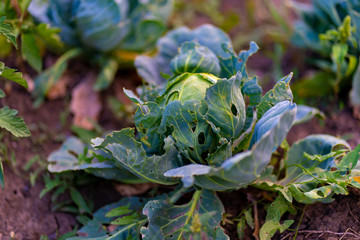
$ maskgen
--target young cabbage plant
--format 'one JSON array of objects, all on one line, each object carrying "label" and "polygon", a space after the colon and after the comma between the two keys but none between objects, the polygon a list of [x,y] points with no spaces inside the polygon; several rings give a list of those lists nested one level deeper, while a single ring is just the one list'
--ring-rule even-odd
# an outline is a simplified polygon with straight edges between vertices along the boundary
[{"label": "young cabbage plant", "polygon": [[[105,237],[115,236],[122,240],[130,236],[136,239],[164,239],[229,239],[220,225],[224,208],[220,200],[216,195],[216,191],[234,190],[253,184],[257,187],[269,171],[273,154],[283,142],[288,132],[293,125],[306,120],[319,113],[316,109],[295,105],[290,87],[291,74],[278,81],[274,88],[262,96],[262,91],[255,78],[248,77],[245,67],[248,57],[255,53],[259,47],[252,42],[249,50],[236,53],[232,50],[231,42],[225,33],[210,25],[206,25],[194,30],[187,30],[190,34],[184,35],[189,41],[178,42],[170,41],[168,37],[184,28],[176,29],[161,39],[158,43],[171,43],[179,50],[161,64],[161,51],[153,60],[142,56],[138,62],[139,71],[150,75],[142,75],[150,84],[139,90],[141,97],[137,97],[135,93],[125,90],[129,98],[139,106],[135,114],[135,128],[128,128],[113,132],[105,137],[92,140],[94,150],[103,150],[107,156],[107,160],[145,181],[166,185],[176,185],[180,187],[166,196],[162,195],[153,199],[143,199],[139,202],[138,198],[123,199],[118,203],[105,207],[94,214],[94,218],[79,231],[79,235],[91,237]],[[318,152],[299,147],[293,160],[303,164],[303,153],[309,151],[308,155],[318,154],[322,158],[338,145],[348,150],[348,144],[341,140],[328,136],[322,136],[316,146],[321,146],[330,138],[330,147],[323,151]],[[194,190],[193,197],[187,204],[176,205],[177,200],[185,194]],[[160,67],[165,67],[169,70],[167,78],[152,74],[161,71]],[[209,29],[203,32],[204,36],[193,37],[192,33],[200,29]],[[315,182],[303,191],[317,189],[321,183]],[[201,47],[201,38],[208,39],[207,47]],[[321,201],[329,196],[318,197],[310,196],[315,201]],[[221,62],[215,72],[212,71],[215,62]],[[302,141],[312,146],[311,139],[317,136]],[[294,198],[289,198],[292,192],[287,194],[289,206]],[[78,161],[72,160],[77,168],[82,166]],[[55,167],[60,166],[62,161],[58,159],[55,163]],[[220,34],[216,41],[212,41],[216,35],[212,30]],[[118,226],[112,229],[106,228],[109,224]],[[280,187],[272,190],[282,192]],[[267,229],[273,226],[268,223]],[[203,72],[197,72],[200,67]]]},{"label": "young cabbage plant", "polygon": [[311,4],[300,4],[294,5],[301,15],[301,20],[297,21],[294,26],[295,33],[293,37],[293,43],[297,46],[311,50],[317,54],[311,58],[311,62],[323,71],[314,75],[314,77],[295,84],[294,89],[301,97],[311,96],[326,96],[333,93],[337,95],[341,92],[348,91],[352,87],[350,94],[350,99],[353,105],[358,106],[360,103],[360,77],[358,60],[360,55],[360,49],[358,43],[360,39],[360,26],[359,13],[360,1],[344,0],[326,1],[316,0],[312,0]]},{"label": "young cabbage plant", "polygon": [[95,90],[102,90],[108,87],[111,83],[118,68],[123,65],[128,66],[134,59],[136,55],[153,49],[156,42],[166,29],[166,22],[172,8],[172,0],[152,0],[148,1],[132,0],[96,0],[92,1],[86,0],[69,0],[65,1],[55,0],[41,1],[43,0],[37,0],[30,2],[29,11],[36,20],[40,22],[46,23],[61,30],[60,37],[67,46],[69,48],[53,67],[49,68],[35,80],[36,84],[34,95],[38,98],[37,101],[41,103],[50,86],[56,82],[65,70],[69,60],[81,55],[101,66],[100,73],[94,86]]}]

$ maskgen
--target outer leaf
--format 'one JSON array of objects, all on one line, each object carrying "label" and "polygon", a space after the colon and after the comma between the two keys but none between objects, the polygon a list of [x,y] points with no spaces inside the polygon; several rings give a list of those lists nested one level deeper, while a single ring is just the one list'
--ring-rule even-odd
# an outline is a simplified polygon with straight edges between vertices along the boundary
[{"label": "outer leaf", "polygon": [[[131,183],[135,183],[142,182],[142,180],[138,178],[125,169],[120,165],[109,161],[110,156],[106,156],[104,152],[101,156],[99,152],[91,154],[86,150],[87,146],[77,138],[73,137],[69,137],[62,145],[60,149],[55,151],[50,154],[47,160],[49,162],[48,169],[51,172],[60,173],[58,172],[83,170],[94,175],[102,178],[115,180],[123,182]],[[88,158],[89,163],[81,162],[80,160],[85,157]],[[100,163],[98,159],[103,160]]]},{"label": "outer leaf", "polygon": [[[182,178],[184,185],[188,186],[194,184],[206,189],[219,190],[235,189],[246,186],[260,176],[264,169],[269,164],[272,153],[281,143],[295,120],[296,110],[296,106],[288,102],[283,103],[279,103],[270,110],[268,114],[263,116],[264,120],[265,123],[269,122],[271,127],[267,127],[268,131],[262,131],[262,135],[254,144],[249,151],[239,153],[234,155],[221,164],[218,168],[205,165],[200,165],[194,164],[188,165],[175,169],[173,169],[165,173],[165,176]],[[288,111],[283,111],[283,105],[286,103],[288,107]],[[258,124],[262,124],[259,120]],[[266,120],[268,116],[269,117],[268,121]],[[254,135],[257,134],[255,130]],[[273,113],[279,113],[277,115]],[[262,129],[262,127],[257,128]]]},{"label": "outer leaf", "polygon": [[21,34],[21,51],[23,59],[27,61],[33,69],[35,69],[38,73],[41,72],[42,68],[42,60],[40,55],[40,51],[35,41],[35,36],[31,33],[23,33],[25,34]]},{"label": "outer leaf", "polygon": [[196,236],[211,240],[212,239],[216,240],[229,239],[225,234],[223,230],[220,226],[220,223],[224,209],[221,202],[213,192],[205,190],[200,191],[196,191],[191,202],[187,204],[179,206],[175,206],[163,200],[156,200],[148,202],[145,206],[143,212],[149,218],[149,224],[147,228],[142,228],[141,231],[144,240],[155,239],[191,239]]},{"label": "outer leaf", "polygon": [[282,113],[285,113],[291,109],[292,110],[296,111],[297,109],[296,105],[288,101],[282,101],[284,102],[280,102],[275,105],[277,107],[270,108],[257,123],[255,126],[254,130],[250,144],[250,147],[254,145],[258,140],[262,138],[264,134],[265,134],[270,130],[278,123],[277,121],[282,117]]},{"label": "outer leaf", "polygon": [[127,128],[118,132],[114,132],[110,135],[109,135],[104,139],[99,138],[92,140],[93,146],[96,149],[101,149],[112,155],[115,160],[132,173],[140,177],[149,181],[168,185],[176,183],[176,181],[172,179],[163,176],[163,173],[170,169],[178,167],[180,159],[179,160],[178,152],[174,145],[174,141],[169,137],[165,139],[164,154],[160,156],[155,155],[151,156],[147,156],[142,144],[134,139],[134,129]]},{"label": "outer leaf", "polygon": [[2,34],[17,48],[16,36],[15,35],[12,30],[12,28],[10,24],[5,23],[3,22],[7,19],[5,18],[7,17],[3,16],[1,17],[0,18],[0,34]]},{"label": "outer leaf", "polygon": [[21,117],[16,116],[18,112],[19,111],[12,109],[7,108],[9,107],[5,107],[0,109],[0,127],[4,128],[13,134],[14,136],[19,137],[27,137],[31,135],[31,134],[24,121]]},{"label": "outer leaf", "polygon": [[16,72],[16,69],[12,69],[4,66],[6,65],[2,62],[0,62],[0,77],[4,78],[4,79],[15,82],[26,88],[28,87],[27,82],[22,76],[22,73],[18,72]]},{"label": "outer leaf", "polygon": [[315,116],[320,117],[318,118],[324,119],[325,117],[325,116],[321,111],[316,108],[313,108],[308,106],[302,105],[298,105],[297,107],[297,111],[295,123],[294,123],[295,125],[300,124],[306,122],[310,120]]}]

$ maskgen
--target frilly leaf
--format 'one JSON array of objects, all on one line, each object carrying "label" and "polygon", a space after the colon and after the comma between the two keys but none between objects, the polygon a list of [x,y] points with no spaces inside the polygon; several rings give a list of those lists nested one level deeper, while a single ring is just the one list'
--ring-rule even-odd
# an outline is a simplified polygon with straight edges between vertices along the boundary
[{"label": "frilly leaf", "polygon": [[238,63],[236,69],[238,71],[240,71],[243,76],[243,77],[247,79],[248,77],[246,70],[246,63],[249,57],[256,53],[259,49],[258,45],[254,42],[250,42],[250,46],[249,50],[242,50],[239,54],[238,59]]},{"label": "frilly leaf", "polygon": [[302,153],[306,153],[309,155],[325,155],[329,153],[334,149],[342,148],[347,149],[351,149],[347,142],[341,139],[332,136],[326,135],[311,135],[293,144],[293,146],[289,149],[288,156],[284,163],[286,168],[286,176],[282,183],[286,184],[290,182],[299,182],[303,173],[303,169],[309,169],[316,166],[317,167],[326,170],[330,170],[330,168],[335,166],[334,158],[331,157],[325,160],[320,163],[316,160],[310,160]]}]

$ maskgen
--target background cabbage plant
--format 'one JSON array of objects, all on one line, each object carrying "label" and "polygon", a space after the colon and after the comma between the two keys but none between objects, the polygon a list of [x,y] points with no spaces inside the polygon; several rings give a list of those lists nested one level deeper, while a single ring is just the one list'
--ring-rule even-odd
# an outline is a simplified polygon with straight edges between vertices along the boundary
[{"label": "background cabbage plant", "polygon": [[[353,169],[355,173],[359,154],[357,149],[345,156],[350,150],[349,145],[343,140],[327,135],[313,135],[301,140],[290,147],[286,143],[286,136],[292,126],[309,119],[319,113],[316,109],[295,105],[290,87],[291,74],[279,80],[273,88],[263,95],[256,78],[250,78],[246,72],[245,65],[249,56],[255,53],[259,47],[252,41],[249,50],[242,51],[238,54],[233,51],[230,40],[225,33],[209,24],[194,30],[184,30],[190,34],[184,36],[190,40],[177,43],[177,53],[167,55],[167,65],[159,60],[164,57],[161,52],[153,59],[141,56],[137,61],[138,70],[149,84],[139,89],[140,97],[132,91],[125,90],[126,95],[138,106],[135,115],[135,128],[126,128],[112,133],[103,138],[92,139],[93,151],[103,150],[101,157],[95,153],[92,160],[84,164],[72,155],[72,161],[67,163],[60,157],[68,151],[65,147],[57,156],[51,155],[49,170],[56,172],[83,169],[98,176],[106,172],[119,173],[111,175],[114,180],[122,171],[131,173],[131,181],[137,178],[142,181],[179,186],[172,192],[149,199],[128,198],[99,210],[88,224],[79,230],[79,234],[91,237],[107,236],[108,232],[93,230],[110,223],[118,226],[111,234],[125,239],[130,236],[134,239],[140,239],[139,231],[144,239],[175,239],[201,236],[210,239],[229,239],[220,226],[220,222],[224,208],[215,191],[234,190],[251,185],[280,193],[276,203],[281,202],[287,209],[276,215],[278,219],[266,223],[260,234],[266,240],[278,230],[286,229],[293,223],[288,219],[281,229],[280,218],[285,212],[293,210],[292,203],[294,199],[299,202],[331,201],[334,194],[347,194],[346,186],[358,184],[350,173]],[[177,200],[186,193],[195,190],[189,204],[176,205]],[[274,153],[280,147],[286,153],[279,159],[280,163],[271,162]],[[212,30],[222,34],[216,41],[205,42],[206,46],[201,45],[200,39],[212,39]],[[182,32],[184,28],[174,30],[158,41],[167,44],[173,33]],[[200,29],[209,29],[196,39],[191,35]],[[153,75],[161,69],[168,69],[167,74]]]},{"label": "background cabbage plant", "polygon": [[34,105],[40,105],[52,85],[56,83],[66,68],[69,60],[79,56],[82,56],[91,63],[99,65],[101,69],[94,86],[94,90],[102,90],[108,87],[111,83],[119,67],[126,66],[131,66],[137,54],[151,51],[155,46],[156,41],[165,31],[167,27],[167,20],[172,10],[173,0],[149,0],[145,1],[139,0],[70,0],[63,1],[57,0],[36,0],[31,2],[28,10],[37,21],[48,24],[52,27],[60,29],[59,35],[66,46],[66,51],[51,68],[47,69],[38,76],[35,80],[35,89],[33,95],[37,98]]},{"label": "background cabbage plant", "polygon": [[294,44],[302,48],[306,48],[318,54],[311,57],[311,62],[322,70],[311,79],[298,84],[294,89],[298,92],[300,96],[324,96],[334,93],[337,95],[342,91],[347,91],[351,88],[350,98],[353,105],[360,105],[360,76],[358,64],[360,53],[360,48],[359,44],[360,36],[360,20],[359,16],[360,10],[360,1],[356,0],[334,0],[328,1],[312,0],[310,4],[301,4],[295,5],[300,14],[301,19],[295,23],[294,27],[295,33],[292,39]]},{"label": "background cabbage plant", "polygon": [[148,1],[132,0],[68,0],[64,1],[60,0],[51,0],[47,1],[33,1],[29,7],[30,13],[37,19],[50,25],[61,29],[60,35],[63,41],[68,45],[72,47],[86,47],[97,51],[104,52],[121,49],[131,51],[143,52],[152,48],[157,40],[163,33],[166,29],[166,21],[171,11],[172,5],[172,1],[166,0],[152,0]]}]

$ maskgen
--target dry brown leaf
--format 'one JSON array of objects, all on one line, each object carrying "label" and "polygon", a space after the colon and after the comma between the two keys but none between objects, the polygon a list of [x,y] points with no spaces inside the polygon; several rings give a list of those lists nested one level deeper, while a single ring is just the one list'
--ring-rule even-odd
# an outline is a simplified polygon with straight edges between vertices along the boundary
[{"label": "dry brown leaf", "polygon": [[70,75],[65,74],[50,88],[47,94],[47,96],[49,100],[53,100],[64,97],[66,94],[68,84],[70,83],[72,78],[71,77]]},{"label": "dry brown leaf", "polygon": [[359,120],[360,118],[360,106],[353,106],[353,116],[354,118]]},{"label": "dry brown leaf", "polygon": [[86,77],[82,82],[73,89],[72,93],[72,97],[70,105],[70,111],[74,114],[73,123],[75,125],[81,127],[85,129],[92,130],[94,127],[92,122],[97,122],[99,118],[99,114],[100,114],[102,107],[99,94],[93,90],[93,87],[95,76],[92,72],[86,76]]},{"label": "dry brown leaf", "polygon": [[150,189],[155,187],[158,184],[150,183],[145,183],[141,184],[116,184],[115,186],[115,190],[121,194],[123,196],[129,197],[132,196],[142,194],[146,192]]},{"label": "dry brown leaf", "polygon": [[23,78],[27,81],[28,87],[27,91],[28,89],[28,93],[29,92],[31,93],[34,89],[35,88],[35,84],[32,78],[32,77],[25,73],[24,75],[23,73]]}]

